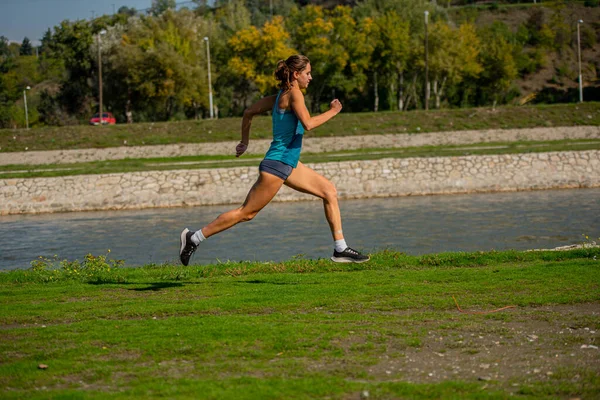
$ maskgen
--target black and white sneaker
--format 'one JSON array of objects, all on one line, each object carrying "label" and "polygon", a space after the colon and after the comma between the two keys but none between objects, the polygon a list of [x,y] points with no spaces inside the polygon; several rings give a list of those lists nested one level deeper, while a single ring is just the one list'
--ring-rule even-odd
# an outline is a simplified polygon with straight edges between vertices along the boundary
[{"label": "black and white sneaker", "polygon": [[194,244],[191,238],[194,233],[185,228],[181,233],[180,238],[180,260],[183,265],[186,266],[189,264],[190,259],[192,255],[195,251],[199,245]]},{"label": "black and white sneaker", "polygon": [[342,263],[360,263],[369,261],[370,257],[362,254],[355,250],[349,247],[347,247],[344,251],[340,252],[334,250],[334,254],[331,258],[332,261]]}]

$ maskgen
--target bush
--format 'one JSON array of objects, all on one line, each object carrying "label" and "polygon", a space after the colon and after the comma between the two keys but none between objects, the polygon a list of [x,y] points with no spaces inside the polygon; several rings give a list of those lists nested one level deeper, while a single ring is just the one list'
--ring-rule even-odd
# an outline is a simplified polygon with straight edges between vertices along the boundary
[{"label": "bush", "polygon": [[546,59],[544,51],[541,49],[536,49],[532,51],[525,51],[518,54],[515,59],[519,73],[523,75],[534,73],[538,71],[546,65]]},{"label": "bush", "polygon": [[600,0],[585,0],[584,2],[584,6],[586,7],[590,7],[592,8],[600,6]]}]

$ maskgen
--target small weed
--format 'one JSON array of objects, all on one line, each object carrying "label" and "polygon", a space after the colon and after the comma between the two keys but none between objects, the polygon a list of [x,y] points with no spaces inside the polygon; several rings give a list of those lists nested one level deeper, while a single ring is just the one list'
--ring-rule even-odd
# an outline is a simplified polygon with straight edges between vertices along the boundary
[{"label": "small weed", "polygon": [[107,282],[109,281],[122,282],[123,278],[118,273],[119,268],[123,266],[124,260],[118,260],[108,259],[109,249],[105,255],[94,256],[90,253],[85,256],[82,262],[78,260],[70,261],[65,259],[60,261],[56,254],[51,258],[41,256],[37,259],[31,262],[31,267],[29,270],[35,281],[42,282],[52,282],[68,280],[74,280],[84,282]]},{"label": "small weed", "polygon": [[236,267],[228,268],[223,272],[227,275],[234,277],[236,277],[244,275],[248,272],[247,268],[245,266],[243,267]]}]

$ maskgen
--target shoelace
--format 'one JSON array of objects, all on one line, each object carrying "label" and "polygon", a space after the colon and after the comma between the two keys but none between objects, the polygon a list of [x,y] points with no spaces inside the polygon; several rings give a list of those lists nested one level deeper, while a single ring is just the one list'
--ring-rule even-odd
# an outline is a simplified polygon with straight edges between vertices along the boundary
[{"label": "shoelace", "polygon": [[347,251],[350,253],[354,255],[359,255],[359,253],[355,250],[351,248],[350,249],[348,246]]},{"label": "shoelace", "polygon": [[182,255],[188,257],[192,255],[195,251],[198,246],[193,243],[190,243],[189,246],[190,246],[188,250],[188,248],[184,248],[184,250],[182,253]]}]

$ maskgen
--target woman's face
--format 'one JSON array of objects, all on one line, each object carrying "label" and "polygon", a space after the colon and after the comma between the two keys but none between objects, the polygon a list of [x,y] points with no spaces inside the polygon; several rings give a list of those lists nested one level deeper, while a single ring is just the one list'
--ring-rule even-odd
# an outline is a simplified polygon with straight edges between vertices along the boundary
[{"label": "woman's face", "polygon": [[299,88],[302,89],[306,89],[312,79],[311,72],[311,66],[309,62],[304,69],[302,71],[298,72],[294,72],[294,74],[298,83]]}]

